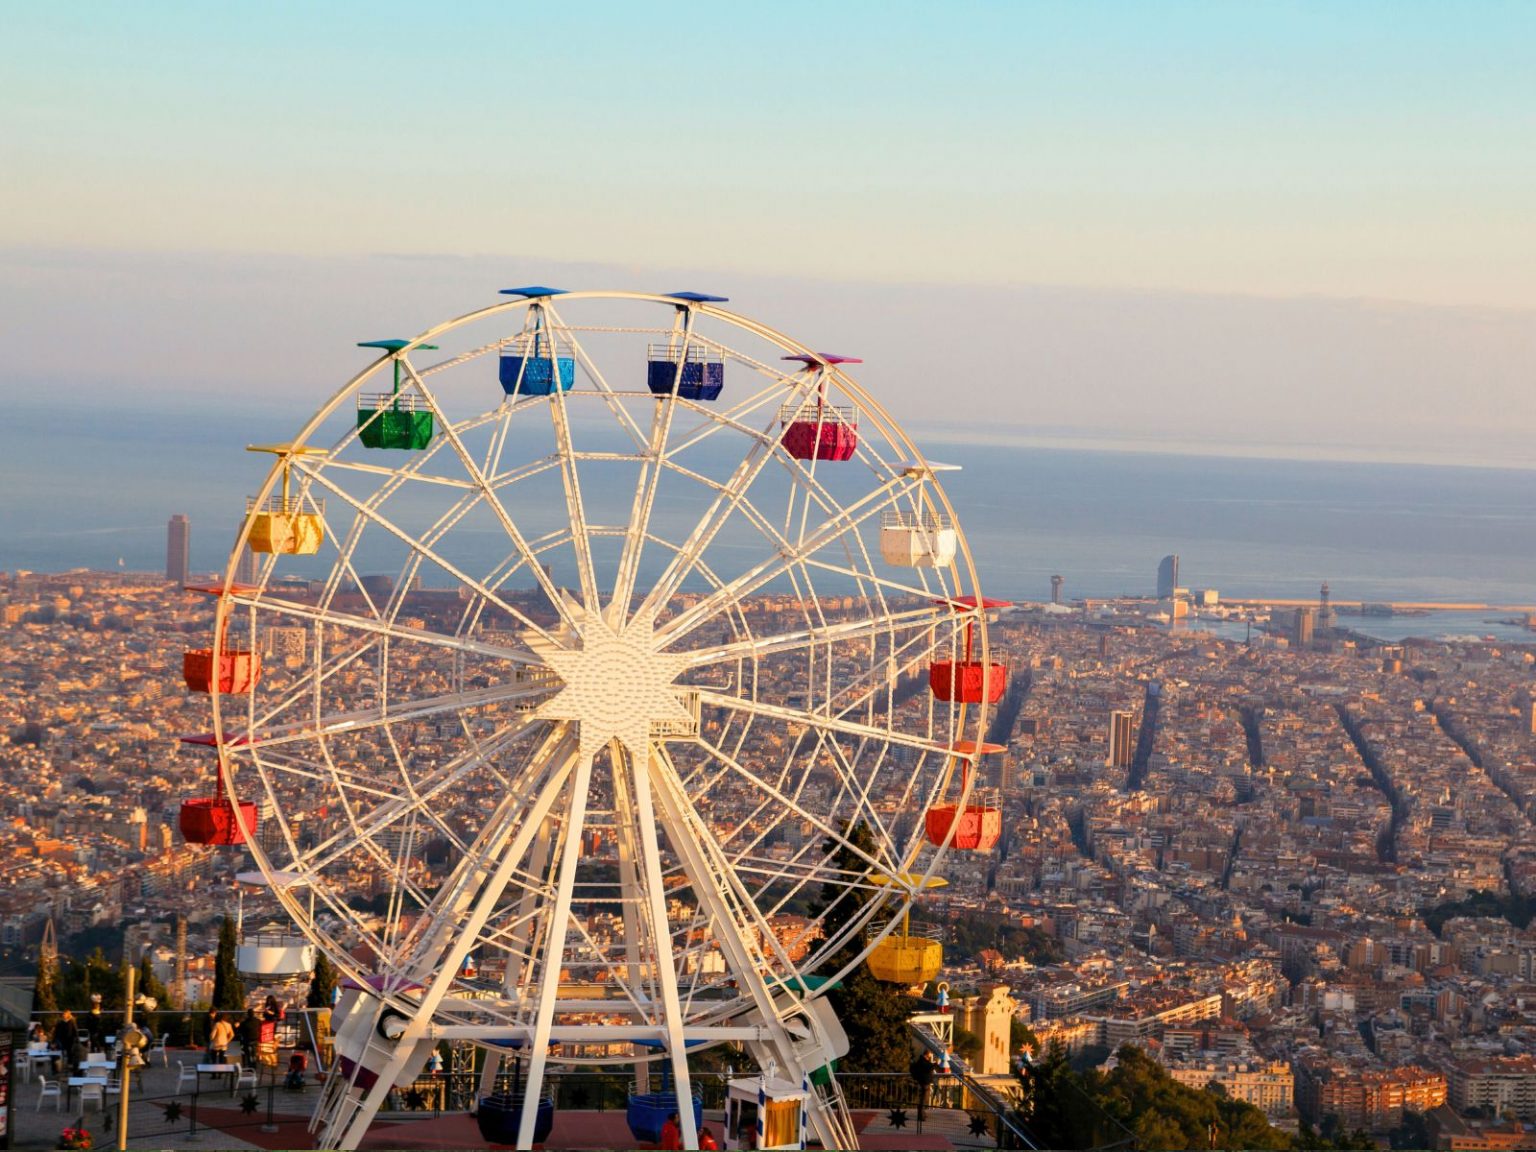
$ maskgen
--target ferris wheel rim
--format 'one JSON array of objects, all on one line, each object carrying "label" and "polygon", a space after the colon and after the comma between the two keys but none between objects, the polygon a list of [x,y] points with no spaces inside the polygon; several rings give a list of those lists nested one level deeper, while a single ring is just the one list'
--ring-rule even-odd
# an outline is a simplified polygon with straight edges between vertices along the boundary
[{"label": "ferris wheel rim", "polygon": [[[824,371],[837,380],[839,387],[856,402],[862,412],[874,417],[886,438],[905,447],[909,459],[924,462],[921,452],[879,402],[846,374],[838,364],[824,359],[791,337],[734,312],[706,303],[690,305],[697,311],[787,349],[795,349],[822,362]],[[525,311],[539,302],[531,298],[498,303],[435,325],[408,342],[399,352],[401,356],[446,332],[500,315]],[[396,356],[392,354],[381,357],[354,376],[320,408],[293,443],[303,446],[325,422],[377,372]],[[250,519],[246,519],[226,574],[216,613],[215,633],[216,637],[240,600],[234,593],[234,558],[249,539]],[[591,291],[562,294],[561,304],[592,299],[620,299],[678,307],[678,299],[666,294]],[[217,687],[213,688],[215,737],[219,744],[220,771],[233,794],[234,779],[222,743],[222,716]],[[979,588],[972,555],[963,534],[959,535],[958,556],[963,559],[963,584]],[[258,499],[268,499],[280,478],[282,461],[274,462]],[[929,489],[953,524],[957,523],[947,493],[936,483]],[[930,858],[926,876],[938,871],[945,853],[945,845]],[[263,871],[272,867],[260,845],[252,843],[252,851]],[[988,659],[986,630],[982,628],[981,659]],[[276,890],[279,900],[286,905],[284,887]]]}]

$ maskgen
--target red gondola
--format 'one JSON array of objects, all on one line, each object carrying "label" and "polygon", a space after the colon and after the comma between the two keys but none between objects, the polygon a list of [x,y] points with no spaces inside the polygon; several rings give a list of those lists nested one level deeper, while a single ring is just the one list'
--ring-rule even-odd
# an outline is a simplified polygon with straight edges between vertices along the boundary
[{"label": "red gondola", "polygon": [[[218,657],[218,689],[221,694],[245,692],[260,679],[261,665],[259,654],[248,650],[224,650]],[[214,653],[212,649],[195,649],[184,652],[183,677],[188,690],[210,693],[214,677]]]},{"label": "red gondola", "polygon": [[[930,688],[936,698],[946,701],[964,703],[996,703],[1003,695],[1007,688],[1008,668],[1000,663],[983,663],[972,659],[975,618],[967,622],[963,661],[935,661],[929,667]],[[938,601],[960,611],[984,610],[1010,606],[1010,602],[969,596]]]},{"label": "red gondola", "polygon": [[783,428],[781,442],[793,459],[845,461],[854,457],[858,442],[858,414],[856,408],[827,405],[825,401],[825,370],[828,366],[846,363],[862,363],[858,358],[828,354],[787,356],[783,359],[799,361],[818,374],[816,401],[814,405],[788,405],[781,409],[780,417]]},{"label": "red gondola", "polygon": [[208,798],[196,798],[183,801],[178,818],[180,831],[187,842],[200,845],[225,846],[243,844],[256,829],[258,817],[255,804],[250,802],[233,803],[220,789],[219,794]]},{"label": "red gondola", "polygon": [[[925,833],[929,842],[937,846],[947,842],[956,849],[970,851],[989,851],[1001,838],[1002,812],[994,797],[987,796],[979,800],[971,800],[964,804],[952,803],[937,805],[927,811],[925,818]],[[966,757],[1003,751],[1003,745],[965,740],[951,745],[951,752]],[[962,769],[962,792],[966,776],[968,767]]]}]

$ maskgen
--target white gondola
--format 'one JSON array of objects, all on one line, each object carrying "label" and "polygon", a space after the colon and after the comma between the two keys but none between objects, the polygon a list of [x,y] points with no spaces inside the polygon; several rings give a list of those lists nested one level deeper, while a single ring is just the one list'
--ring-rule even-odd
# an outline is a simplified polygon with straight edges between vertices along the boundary
[{"label": "white gondola", "polygon": [[880,545],[882,559],[893,565],[908,567],[945,567],[954,560],[957,548],[956,532],[946,519],[935,514],[900,511],[886,513],[882,519]]},{"label": "white gondola", "polygon": [[[316,947],[290,925],[270,923],[254,931],[246,931],[243,920],[243,892],[242,888],[239,915],[239,941],[236,951],[236,968],[242,975],[275,980],[309,976],[313,971],[316,961]],[[261,872],[240,872],[235,879],[241,884],[269,886],[269,881]],[[303,884],[303,878],[291,873],[274,873],[274,880],[287,880],[289,885],[296,886]]]},{"label": "white gondola", "polygon": [[242,975],[273,978],[284,978],[311,975],[317,958],[315,948],[304,936],[290,935],[277,925],[269,925],[255,933],[245,932],[236,950],[236,967]]}]

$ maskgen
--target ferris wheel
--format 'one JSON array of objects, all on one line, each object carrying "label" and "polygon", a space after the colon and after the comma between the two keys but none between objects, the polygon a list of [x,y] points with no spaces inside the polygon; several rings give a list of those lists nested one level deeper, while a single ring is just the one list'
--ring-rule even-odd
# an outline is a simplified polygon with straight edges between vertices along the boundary
[{"label": "ferris wheel", "polygon": [[[731,1041],[805,1093],[805,1122],[827,1148],[857,1145],[828,1069],[847,1044],[824,993],[867,957],[880,977],[914,985],[937,974],[937,943],[909,934],[903,917],[916,894],[935,883],[946,850],[995,844],[1001,813],[977,782],[988,708],[1003,694],[1007,671],[987,645],[988,609],[938,475],[838,356],[819,352],[696,293],[565,292],[533,285],[411,339],[366,341],[378,354],[285,443],[255,447],[275,457],[264,488],[251,502],[217,599],[212,646],[188,654],[188,683],[212,697],[207,792],[184,802],[181,829],[197,844],[245,844],[294,923],[348,978],[334,1024],[338,1057],[314,1120],[321,1146],[356,1147],[389,1088],[413,1080],[440,1039],[469,1040],[487,1050],[486,1081],[515,1053],[525,1071],[515,1142],[531,1146],[549,1073],[574,1065],[634,1064],[641,1089],[651,1069],[669,1074],[678,1100],[691,1096],[687,1053]],[[693,1110],[681,1109],[684,1143],[697,1147]]]}]

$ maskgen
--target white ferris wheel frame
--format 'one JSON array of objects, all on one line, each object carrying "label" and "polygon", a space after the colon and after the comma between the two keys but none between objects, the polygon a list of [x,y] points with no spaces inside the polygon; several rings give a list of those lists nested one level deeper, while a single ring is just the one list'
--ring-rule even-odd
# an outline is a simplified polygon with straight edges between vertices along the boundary
[{"label": "white ferris wheel frame", "polygon": [[[441,769],[428,794],[402,797],[370,814],[377,822],[430,810],[430,802],[505,747],[543,722],[548,729],[538,750],[525,764],[538,787],[509,794],[473,843],[457,846],[465,853],[457,875],[464,890],[439,905],[440,916],[419,939],[412,979],[399,972],[375,992],[379,1012],[396,1014],[406,1021],[393,1038],[393,1056],[378,1070],[378,1083],[348,1104],[319,1116],[323,1145],[356,1146],[384,1095],[422,1046],[441,1039],[514,1040],[529,1054],[527,1103],[538,1098],[551,1042],[660,1041],[670,1064],[678,1100],[690,1094],[687,1058],[689,1042],[738,1041],[775,1062],[781,1074],[803,1079],[809,1070],[796,1055],[809,1019],[803,1006],[817,997],[803,982],[790,992],[762,978],[764,954],[799,976],[724,849],[692,803],[667,741],[651,737],[643,757],[607,733],[603,749],[582,745],[578,725],[552,723],[532,712],[523,726],[504,727]],[[537,649],[561,644],[554,632],[592,627],[591,614],[610,609],[625,626],[666,601],[689,575],[705,567],[704,553],[717,531],[733,516],[763,520],[746,499],[752,478],[778,456],[778,443],[742,413],[658,396],[658,413],[649,435],[628,415],[620,399],[631,394],[609,388],[597,366],[572,337],[576,361],[649,463],[643,463],[612,589],[605,606],[591,546],[593,528],[579,486],[563,473],[575,467],[566,394],[559,386],[547,400],[560,453],[570,543],[576,553],[580,599],[569,598],[557,587],[540,558],[565,540],[526,540],[498,489],[509,483],[502,474],[487,476],[459,439],[477,420],[454,422],[438,406],[423,378],[504,346],[505,340],[419,371],[406,358],[423,345],[469,324],[537,308],[563,326],[558,309],[589,298],[666,305],[682,316],[684,348],[693,337],[695,318],[712,318],[799,357],[856,405],[887,443],[904,451],[904,462],[886,462],[889,479],[847,508],[822,488],[821,501],[830,500],[840,511],[809,538],[779,536],[786,550],[728,579],[713,578],[713,590],[656,629],[655,636],[670,645],[712,618],[711,613],[738,609],[745,599],[853,528],[919,491],[957,532],[953,587],[938,605],[886,613],[882,626],[965,617],[978,639],[975,656],[985,666],[992,660],[973,558],[934,470],[883,407],[836,363],[777,330],[706,302],[681,303],[677,296],[633,292],[565,292],[495,304],[431,328],[382,356],[348,380],[304,427],[274,464],[256,501],[266,503],[295,469],[307,487],[342,501],[361,524],[396,534],[413,553],[423,553],[481,598],[476,615],[489,604],[523,624],[523,644],[488,643],[473,636],[474,624],[467,613],[455,635],[411,628],[388,616],[353,616],[264,598],[265,584],[253,594],[236,584],[237,561],[251,537],[252,519],[238,533],[215,609],[215,650],[238,616],[248,612],[252,628],[260,611],[319,626],[343,626],[384,639],[452,648],[529,669],[548,669],[548,653]],[[627,897],[646,903],[660,1024],[556,1024],[555,1014],[571,1014],[573,1001],[559,996],[561,964],[548,962],[549,936],[532,1025],[455,1022],[454,981],[510,885],[531,883],[518,866],[541,857],[556,869],[549,907],[532,899],[532,911],[506,930],[535,936],[540,913],[560,929],[561,953],[568,944],[580,837],[595,757],[605,749],[616,781],[622,775],[631,781],[623,803],[639,833],[638,856],[626,865],[635,878],[644,878]],[[424,456],[412,465],[387,466],[336,461],[339,450],[303,448],[367,381],[391,364],[404,364],[411,383],[432,407],[445,438],[472,481],[464,487],[459,516],[483,500],[514,545],[513,567],[478,578],[432,552],[432,544],[403,534],[377,511],[384,496],[358,500],[327,475],[327,467],[398,478],[445,482],[420,474]],[[680,407],[751,438],[751,452],[687,539],[671,553],[662,576],[632,611],[642,554],[647,545],[671,546],[650,533],[674,415]],[[891,864],[856,848],[847,832],[722,748],[696,734],[706,756],[815,829],[812,844],[826,836],[861,856],[868,869],[863,881],[849,881],[845,893],[875,892],[832,944],[865,941],[832,980],[853,969],[877,943],[897,929],[902,913],[936,875],[955,829],[919,864],[920,834],[882,885],[869,875]],[[715,938],[730,971],[743,985],[755,1011],[711,1022],[685,1021],[665,904],[666,884],[659,830],[716,926],[754,924],[761,930],[755,950],[741,932],[723,929]],[[550,691],[547,681],[522,688],[460,689],[440,698],[410,701],[401,712],[315,717],[314,725],[263,726],[252,691],[242,723],[221,705],[218,682],[212,684],[213,740],[223,787],[232,798],[245,780],[236,772],[236,749],[280,750],[286,742],[362,731],[433,711],[536,698]],[[820,732],[907,745],[919,754],[945,757],[974,769],[988,705],[962,708],[946,744],[886,728],[861,727],[855,720],[828,714],[811,718]],[[870,632],[872,620],[820,624],[766,639],[748,638],[687,651],[687,669],[779,654]],[[272,892],[288,913],[349,977],[361,983],[379,975],[354,960],[340,941],[321,930],[287,884],[273,882]],[[554,631],[532,619],[498,593],[507,579],[524,569],[560,618]],[[698,703],[804,725],[807,714],[761,700],[757,687],[750,701],[701,688]],[[826,1146],[850,1146],[852,1132],[833,1101],[812,1100],[810,1119]],[[330,580],[349,577],[362,584],[349,553],[343,550]],[[254,837],[248,847],[265,875],[281,872]],[[534,1108],[524,1106],[518,1146],[529,1147]],[[771,881],[801,878],[803,873],[763,867],[763,888]],[[691,1109],[682,1109],[685,1146],[697,1146]],[[976,772],[963,770],[957,801],[966,803]],[[808,489],[816,488],[815,461],[800,461]],[[867,567],[845,573],[865,582],[877,571],[866,554]],[[968,753],[957,752],[958,740],[974,728],[977,739]],[[934,790],[906,798],[913,804],[933,804]],[[893,592],[922,591],[896,580],[885,581]],[[548,821],[560,813],[560,832],[552,843]],[[883,905],[897,912],[870,930]],[[931,650],[915,646],[907,670]],[[832,742],[818,738],[809,745],[811,756]],[[976,599],[968,608],[960,601],[964,588]],[[443,524],[433,541],[452,531],[454,521]]]}]

